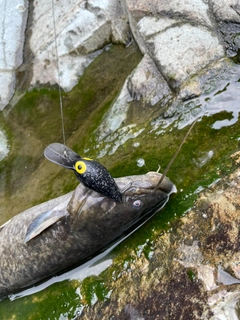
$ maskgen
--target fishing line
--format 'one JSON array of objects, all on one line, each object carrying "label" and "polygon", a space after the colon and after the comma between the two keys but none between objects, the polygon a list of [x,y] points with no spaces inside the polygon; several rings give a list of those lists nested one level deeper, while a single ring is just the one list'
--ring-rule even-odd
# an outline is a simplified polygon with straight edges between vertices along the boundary
[{"label": "fishing line", "polygon": [[57,43],[56,29],[55,20],[55,19],[54,0],[52,0],[52,8],[53,22],[54,36],[55,48],[57,67],[58,87],[59,94],[60,110],[61,119],[62,125],[62,129],[63,143],[65,146],[65,134],[64,123],[63,106],[62,100],[61,85],[60,77],[59,64],[59,59]]},{"label": "fishing line", "polygon": [[197,118],[192,124],[186,134],[183,140],[175,153],[169,162],[162,175],[159,181],[154,189],[154,191],[156,190],[161,183],[165,177],[172,164],[180,151],[187,138],[196,122],[197,122]]}]

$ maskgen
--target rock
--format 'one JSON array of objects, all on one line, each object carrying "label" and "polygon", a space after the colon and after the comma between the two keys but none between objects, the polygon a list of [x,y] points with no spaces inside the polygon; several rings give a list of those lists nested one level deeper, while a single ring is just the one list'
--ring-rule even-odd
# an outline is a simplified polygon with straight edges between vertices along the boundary
[{"label": "rock", "polygon": [[[188,90],[183,89],[185,83],[189,81],[200,72],[206,72],[225,55],[234,56],[240,48],[240,9],[238,0],[219,1],[213,0],[207,2],[203,0],[185,1],[151,1],[141,0],[136,2],[132,0],[118,1],[79,0],[75,2],[72,0],[66,4],[63,0],[55,2],[54,11],[51,2],[43,1],[40,6],[38,2],[31,3],[29,11],[29,25],[26,33],[25,46],[25,65],[18,71],[24,73],[25,88],[39,84],[52,84],[59,83],[62,88],[67,91],[72,89],[86,68],[107,44],[114,43],[128,44],[131,31],[145,58],[139,68],[151,69],[152,77],[145,81],[142,71],[136,70],[135,78],[140,77],[132,88],[129,81],[129,90],[136,94],[137,99],[141,98],[144,103],[157,104],[161,99],[161,94],[157,93],[163,87],[170,87],[173,93],[180,92],[181,100],[186,100],[200,94],[200,90],[196,82],[192,85],[188,83]],[[8,48],[9,61],[1,66],[0,73],[1,84],[0,88],[1,110],[6,106],[13,95],[16,81],[15,70],[21,65],[24,39],[24,32],[27,16],[27,0],[22,4],[17,2],[14,10],[3,2],[2,6],[6,13],[3,17],[3,30],[7,30],[5,34],[13,32],[19,37],[17,41],[7,38],[2,43],[2,62],[4,59],[4,50]],[[8,23],[18,11],[16,23]],[[154,82],[157,78],[161,78],[161,86]],[[144,97],[155,86],[148,99]],[[10,63],[11,59],[16,61],[13,68]],[[15,46],[8,45],[15,41]],[[59,76],[57,70],[58,65],[60,72]]]},{"label": "rock", "polygon": [[[35,4],[33,11],[32,33],[29,44],[31,50],[34,55],[33,68],[33,76],[31,81],[31,85],[38,83],[59,83],[64,90],[70,91],[78,81],[79,77],[83,74],[84,70],[101,51],[105,46],[111,42],[127,43],[127,34],[128,27],[120,5],[116,1],[113,5],[110,1],[87,1],[80,0],[76,1],[71,1],[66,4],[63,0],[55,3],[55,21],[53,21],[53,12],[51,2],[43,2],[41,5]],[[57,53],[56,50],[55,41],[54,22],[56,31]],[[60,77],[58,80],[57,65],[59,65]],[[48,21],[48,23],[43,22]]]},{"label": "rock", "polygon": [[175,89],[181,86],[187,79],[201,70],[211,62],[219,59],[225,55],[224,47],[221,43],[213,23],[210,19],[209,12],[209,8],[204,2],[200,0],[193,3],[184,2],[180,5],[178,1],[164,2],[154,1],[144,6],[144,0],[137,3],[127,0],[128,9],[131,14],[132,29],[139,44],[141,49],[144,53],[148,52],[158,67],[159,70],[172,88]]},{"label": "rock", "polygon": [[108,136],[113,133],[118,129],[120,128],[127,116],[127,112],[128,110],[129,104],[132,100],[132,98],[127,87],[127,84],[129,80],[129,78],[128,77],[124,84],[120,94],[115,102],[108,112],[104,115],[104,118],[101,124],[98,128],[97,131],[98,141],[100,141],[104,139]]},{"label": "rock", "polygon": [[140,20],[144,16],[149,16],[150,14],[159,18],[170,17],[183,18],[187,20],[194,20],[198,23],[207,25],[211,26],[211,21],[209,15],[209,8],[207,4],[202,0],[186,1],[179,2],[178,0],[166,1],[167,0],[161,1],[155,0],[151,1],[147,1],[143,0],[138,1],[126,0],[126,3],[128,10],[136,20]]},{"label": "rock", "polygon": [[151,58],[146,54],[135,70],[132,73],[129,78],[127,86],[132,99],[137,101],[142,100],[142,103],[151,105],[152,106],[171,94],[171,91],[158,69]]},{"label": "rock", "polygon": [[24,35],[28,13],[28,1],[24,0],[16,1],[17,0],[9,1],[5,0],[0,3],[1,16],[0,19],[1,30],[0,45],[0,111],[6,106],[13,95],[15,87],[16,79],[16,69],[22,64],[23,58]]},{"label": "rock", "polygon": [[187,79],[201,70],[208,65],[211,61],[221,59],[224,55],[224,50],[217,37],[206,29],[192,26],[188,23],[183,25],[170,28],[150,38],[147,42],[150,48],[153,58],[167,81],[172,88],[175,89],[181,86]]},{"label": "rock", "polygon": [[171,96],[171,91],[168,86],[166,82],[149,56],[146,54],[138,65],[136,69],[132,72],[126,80],[124,85],[117,99],[113,105],[110,109],[105,115],[103,120],[101,124],[97,130],[98,141],[105,139],[109,135],[117,131],[127,118],[127,113],[129,109],[129,106],[132,101],[140,101],[145,104],[152,106],[160,101],[165,102],[165,98]]},{"label": "rock", "polygon": [[217,21],[222,21],[240,23],[240,5],[238,0],[211,0],[210,2],[211,8]]},{"label": "rock", "polygon": [[[52,7],[52,2],[45,1],[40,3],[36,1],[32,3],[29,10],[29,25],[26,33],[27,37],[24,40],[24,34],[28,13],[27,9],[28,5],[27,0],[20,2],[11,2],[11,4],[5,1],[1,4],[2,10],[2,25],[3,35],[0,44],[1,51],[0,62],[0,99],[0,110],[4,108],[9,102],[14,92],[16,80],[15,70],[22,64],[23,48],[25,41],[25,58],[24,65],[19,71],[25,73],[24,78],[28,82],[24,86],[25,89],[30,86],[34,86],[38,84],[52,84],[59,83],[62,88],[67,91],[71,90],[78,80],[86,68],[108,43],[120,43],[127,44],[129,41],[129,28],[127,21],[126,15],[119,1],[86,1],[82,0],[65,2],[62,0],[54,3],[54,10]],[[55,29],[56,30],[57,52],[55,44]],[[59,64],[60,76],[58,77],[57,67]],[[9,37],[9,34],[15,35]]]},{"label": "rock", "polygon": [[0,111],[2,111],[6,106],[9,102],[13,95],[15,91],[16,77],[15,69],[14,71],[9,69],[8,71],[2,70],[0,72]]}]

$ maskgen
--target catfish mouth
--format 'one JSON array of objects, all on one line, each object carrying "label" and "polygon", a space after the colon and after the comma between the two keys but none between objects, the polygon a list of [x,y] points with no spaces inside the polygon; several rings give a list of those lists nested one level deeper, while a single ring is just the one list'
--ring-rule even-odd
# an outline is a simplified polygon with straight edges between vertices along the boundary
[{"label": "catfish mouth", "polygon": [[[154,172],[148,172],[147,174],[140,176],[134,182],[133,176],[129,177],[130,179],[128,185],[125,184],[125,189],[123,192],[123,197],[124,201],[128,202],[128,199],[135,200],[133,199],[143,200],[143,206],[139,208],[140,212],[136,216],[126,227],[125,231],[123,233],[124,237],[130,234],[134,231],[140,227],[147,221],[164,207],[168,201],[172,193],[176,192],[176,188],[174,184],[165,176],[160,184],[159,184],[162,174]],[[144,196],[147,200],[147,203],[144,204],[145,201]]]},{"label": "catfish mouth", "polygon": [[[159,192],[164,193],[167,195],[169,195],[174,192],[176,192],[176,188],[170,180],[166,177],[165,176],[159,185],[159,182],[162,177],[162,174],[155,172],[150,172],[146,173],[146,175],[147,178],[146,181],[143,181],[143,186],[139,188],[139,189],[143,189],[144,188],[146,193],[150,193],[154,194],[154,193],[158,194]],[[148,184],[148,186],[144,186],[146,184]]]},{"label": "catfish mouth", "polygon": [[169,195],[174,192],[176,192],[176,188],[170,180],[165,176],[159,185],[159,182],[162,177],[162,174],[155,172],[149,172],[144,175],[125,177],[124,181],[121,181],[121,178],[118,178],[118,185],[122,193],[123,197],[133,196],[134,193],[135,197],[140,197],[147,194],[151,194],[153,196],[159,197],[165,195]]},{"label": "catfish mouth", "polygon": [[175,191],[176,191],[176,188],[170,180],[165,176],[159,185],[159,182],[162,177],[162,174],[155,172],[149,172],[145,175],[149,177],[152,185],[152,192],[156,191],[158,190],[168,194],[170,194]]}]

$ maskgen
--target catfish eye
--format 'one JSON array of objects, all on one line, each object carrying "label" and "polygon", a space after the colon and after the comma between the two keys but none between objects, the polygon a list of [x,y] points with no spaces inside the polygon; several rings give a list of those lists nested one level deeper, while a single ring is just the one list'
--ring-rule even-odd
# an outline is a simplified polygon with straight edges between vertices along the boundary
[{"label": "catfish eye", "polygon": [[140,200],[135,200],[133,203],[133,207],[138,208],[142,205],[142,201]]}]

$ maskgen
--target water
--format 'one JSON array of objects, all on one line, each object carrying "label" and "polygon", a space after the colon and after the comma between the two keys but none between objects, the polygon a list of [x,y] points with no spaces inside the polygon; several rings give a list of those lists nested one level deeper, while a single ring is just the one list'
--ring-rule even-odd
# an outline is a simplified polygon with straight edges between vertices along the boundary
[{"label": "water", "polygon": [[[83,311],[85,306],[109,299],[113,288],[109,287],[110,279],[117,279],[127,272],[131,261],[136,261],[142,256],[146,257],[150,262],[154,251],[154,242],[165,232],[171,232],[171,225],[173,220],[186,214],[194,204],[194,200],[203,189],[235,169],[235,165],[229,156],[239,150],[240,128],[239,124],[240,98],[239,66],[215,87],[205,81],[205,91],[201,97],[185,102],[175,101],[175,107],[164,111],[158,107],[145,110],[148,115],[143,120],[140,113],[136,118],[135,103],[129,105],[125,124],[119,127],[115,126],[112,133],[97,135],[102,119],[107,119],[109,106],[115,101],[130,67],[125,65],[129,58],[129,50],[123,58],[125,50],[113,48],[114,52],[106,52],[106,56],[99,57],[97,63],[91,66],[77,87],[71,93],[63,95],[67,145],[83,156],[97,159],[106,166],[115,177],[157,171],[160,164],[162,172],[187,132],[189,124],[199,119],[167,175],[178,188],[178,193],[172,196],[166,207],[125,240],[101,255],[81,266],[60,276],[51,279],[16,296],[12,296],[13,301],[6,299],[0,303],[0,319],[73,319]],[[10,155],[0,163],[1,176],[0,199],[1,204],[0,219],[2,224],[10,217],[28,207],[74,189],[77,183],[72,173],[44,160],[42,152],[48,143],[61,141],[61,120],[56,121],[59,111],[57,90],[42,88],[25,94],[16,105],[1,121],[5,126],[11,149]],[[104,60],[110,69],[111,63],[116,68],[114,63],[109,61],[110,56],[115,60],[118,49],[120,69],[126,71],[121,76],[121,83],[116,77],[110,78],[114,70],[109,70],[109,81],[107,87],[101,87],[101,79],[104,75]],[[131,48],[131,68],[135,67],[141,57],[137,51]],[[88,92],[84,95],[79,93],[82,87]],[[109,87],[115,80],[115,86]],[[97,73],[99,78],[95,80]]]}]

